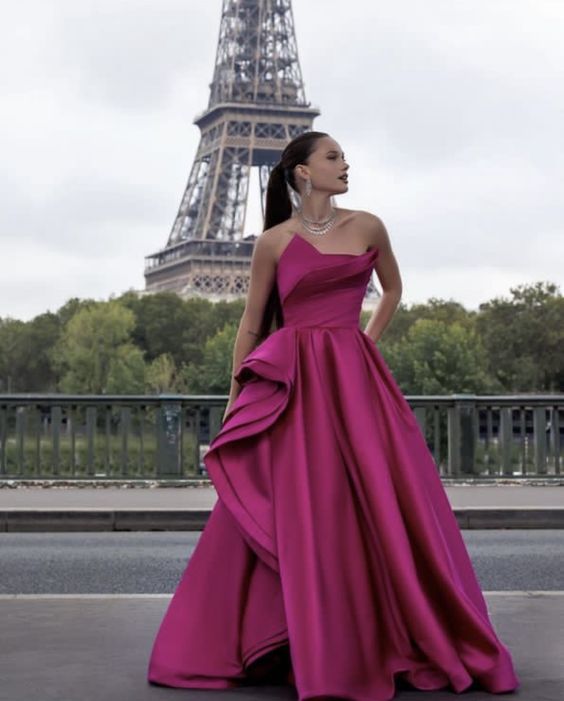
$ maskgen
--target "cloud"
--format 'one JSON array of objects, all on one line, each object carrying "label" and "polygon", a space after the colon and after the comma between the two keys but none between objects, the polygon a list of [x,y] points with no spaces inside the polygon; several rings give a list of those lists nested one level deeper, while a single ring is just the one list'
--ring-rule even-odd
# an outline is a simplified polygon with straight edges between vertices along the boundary
[{"label": "cloud", "polygon": [[[386,222],[404,279],[404,301],[424,301],[430,297],[454,298],[473,309],[491,295],[508,293],[508,285],[545,278],[562,285],[563,141],[564,96],[560,88],[564,63],[564,5],[550,1],[507,0],[462,2],[401,0],[383,5],[360,0],[325,5],[294,0],[293,11],[306,96],[323,111],[313,128],[329,132],[342,144],[351,167],[349,192],[338,200],[339,206],[371,210]],[[3,123],[0,140],[3,157],[0,167],[0,258],[17,262],[0,283],[0,315],[26,319],[61,305],[71,296],[105,298],[131,287],[142,289],[144,257],[165,246],[200,138],[192,119],[207,107],[218,36],[222,2],[71,0],[24,0],[5,9],[0,39],[9,60],[0,65]],[[253,194],[245,233],[260,231],[258,191]]]}]

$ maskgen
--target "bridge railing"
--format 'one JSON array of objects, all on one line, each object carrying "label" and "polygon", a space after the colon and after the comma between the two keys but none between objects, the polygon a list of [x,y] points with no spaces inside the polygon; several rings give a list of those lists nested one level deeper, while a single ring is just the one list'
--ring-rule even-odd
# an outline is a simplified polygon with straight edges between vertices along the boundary
[{"label": "bridge railing", "polygon": [[[180,480],[208,477],[202,457],[220,426],[228,396],[209,395],[96,395],[31,394],[0,394],[0,479],[86,479],[90,480],[137,479]],[[455,394],[434,396],[406,396],[442,476],[455,479],[551,477],[558,478],[562,475],[564,436],[564,395],[480,395]]]},{"label": "bridge railing", "polygon": [[454,478],[525,478],[534,476],[559,478],[563,474],[564,430],[564,394],[533,395],[529,394],[491,395],[454,394],[446,396],[407,396],[442,476]]}]

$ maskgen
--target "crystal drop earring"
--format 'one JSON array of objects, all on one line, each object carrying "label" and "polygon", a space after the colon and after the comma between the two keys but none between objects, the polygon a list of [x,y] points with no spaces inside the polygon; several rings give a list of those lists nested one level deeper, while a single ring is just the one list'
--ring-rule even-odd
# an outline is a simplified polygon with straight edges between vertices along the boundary
[{"label": "crystal drop earring", "polygon": [[291,204],[294,210],[300,209],[301,205],[301,198],[299,194],[291,187],[289,183],[287,183],[287,189]]},{"label": "crystal drop earring", "polygon": [[308,198],[311,195],[312,189],[311,179],[307,179],[305,189],[305,194]]}]

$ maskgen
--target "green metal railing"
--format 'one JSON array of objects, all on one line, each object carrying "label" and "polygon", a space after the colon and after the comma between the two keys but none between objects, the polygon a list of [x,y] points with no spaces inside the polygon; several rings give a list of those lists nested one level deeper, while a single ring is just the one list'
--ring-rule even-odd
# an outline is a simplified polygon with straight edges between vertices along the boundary
[{"label": "green metal railing", "polygon": [[412,407],[428,445],[443,477],[458,478],[524,478],[528,477],[559,478],[563,473],[564,425],[564,394],[528,395],[486,395],[455,394],[446,396],[406,397]]},{"label": "green metal railing", "polygon": [[[142,479],[179,480],[208,477],[201,457],[221,426],[227,396],[207,395],[91,395],[35,394],[1,394],[0,399],[0,479],[62,479],[127,480]],[[406,396],[436,463],[441,476],[460,479],[485,478],[560,477],[562,473],[564,434],[564,395],[518,395],[484,396],[455,394],[442,396]]]}]

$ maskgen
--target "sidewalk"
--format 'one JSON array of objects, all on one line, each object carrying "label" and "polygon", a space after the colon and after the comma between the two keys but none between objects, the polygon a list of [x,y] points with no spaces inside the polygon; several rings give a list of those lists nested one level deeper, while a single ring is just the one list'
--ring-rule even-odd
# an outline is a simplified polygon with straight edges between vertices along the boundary
[{"label": "sidewalk", "polygon": [[[0,612],[3,634],[0,643],[0,701],[25,701],[39,699],[46,701],[144,701],[188,698],[203,701],[221,701],[228,697],[241,701],[296,701],[295,688],[290,686],[257,686],[227,690],[174,689],[149,685],[146,675],[151,645],[171,596],[84,595],[44,596],[0,595]],[[562,635],[564,620],[564,597],[561,592],[499,592],[483,592],[499,638],[510,648],[520,685],[515,694],[505,694],[502,698],[523,701],[561,701],[564,697],[564,641]],[[457,697],[451,690],[429,691],[399,690],[394,701],[454,701]],[[462,695],[469,701],[490,701],[496,697],[482,691],[468,690]]]},{"label": "sidewalk", "polygon": [[[148,481],[132,488],[128,482],[121,487],[114,485],[93,487],[89,486],[18,486],[17,482],[0,485],[0,531],[42,531],[202,530],[217,498],[214,488],[205,483],[183,486],[154,486]],[[531,529],[545,528],[558,529],[564,528],[564,486],[535,486],[519,484],[485,485],[453,485],[445,481],[445,489],[460,527],[464,529],[514,528]]]}]

